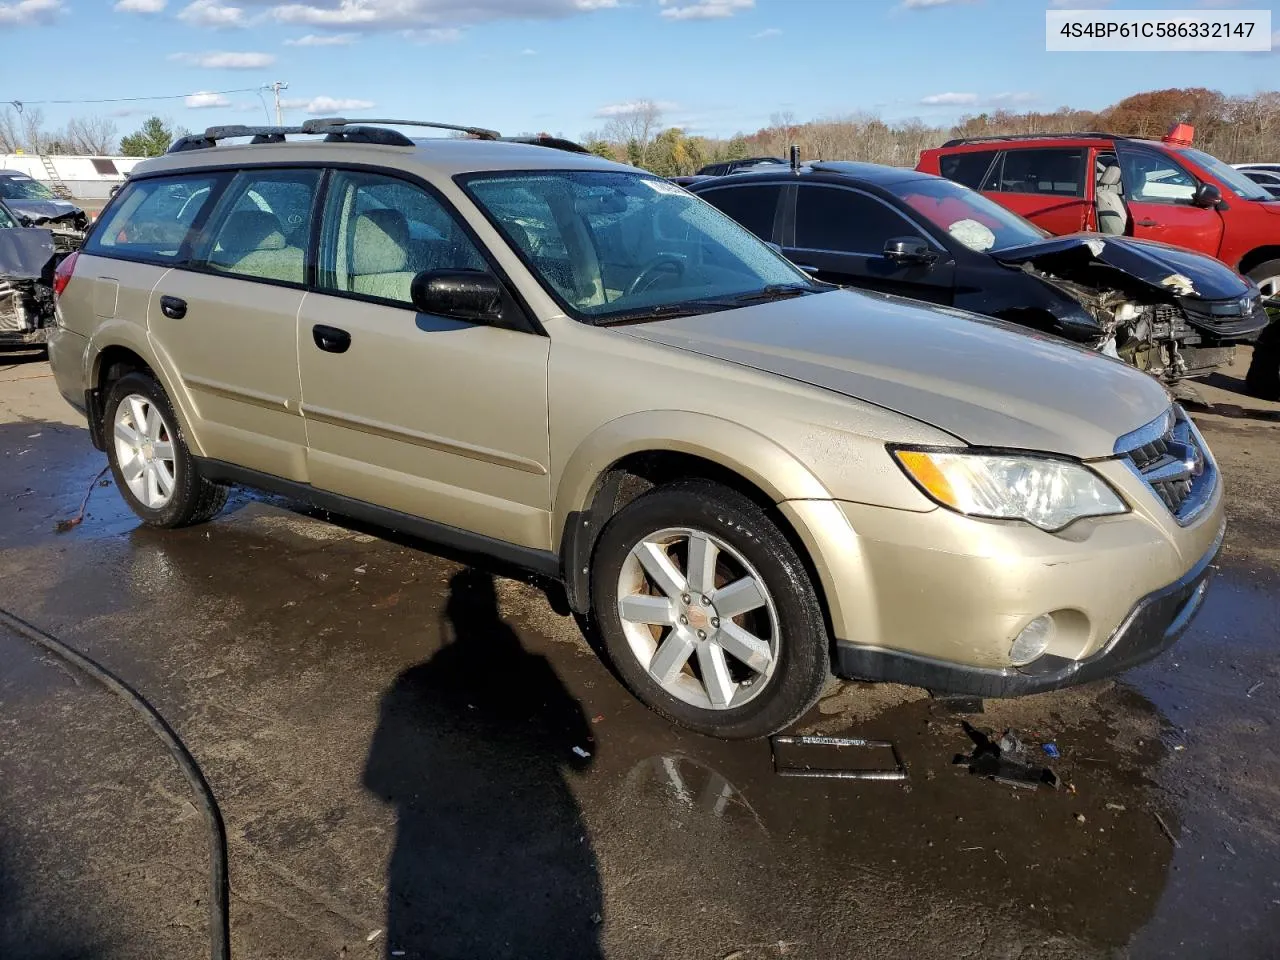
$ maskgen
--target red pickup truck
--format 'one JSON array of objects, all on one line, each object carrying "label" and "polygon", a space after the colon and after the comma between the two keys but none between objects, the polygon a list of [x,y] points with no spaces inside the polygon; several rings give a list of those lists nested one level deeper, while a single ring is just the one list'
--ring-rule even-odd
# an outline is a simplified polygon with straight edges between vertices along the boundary
[{"label": "red pickup truck", "polygon": [[1086,231],[1121,234],[1173,244],[1214,256],[1255,281],[1265,296],[1280,297],[1280,201],[1235,168],[1191,146],[1194,131],[1187,124],[1177,124],[1165,139],[1154,141],[1097,133],[993,137],[954,140],[922,152],[917,170],[950,178],[978,190],[1051,233],[1060,235]]}]

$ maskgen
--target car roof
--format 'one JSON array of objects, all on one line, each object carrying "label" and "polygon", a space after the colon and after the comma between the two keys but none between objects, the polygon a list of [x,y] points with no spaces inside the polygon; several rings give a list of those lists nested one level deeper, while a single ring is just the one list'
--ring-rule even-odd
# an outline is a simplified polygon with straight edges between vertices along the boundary
[{"label": "car roof", "polygon": [[865,184],[881,186],[916,180],[935,180],[943,178],[906,167],[899,167],[856,161],[813,161],[803,164],[796,172],[789,166],[757,168],[721,177],[711,177],[689,185],[693,187],[767,181],[772,182],[789,180],[797,176],[813,178],[831,182],[841,179],[853,179]]},{"label": "car roof", "polygon": [[319,138],[267,143],[241,143],[182,150],[145,161],[135,168],[134,176],[216,167],[232,167],[262,164],[366,164],[450,176],[461,173],[514,170],[569,169],[644,172],[591,154],[578,153],[537,144],[469,138],[433,138],[413,140],[406,146],[350,142],[332,142]]}]

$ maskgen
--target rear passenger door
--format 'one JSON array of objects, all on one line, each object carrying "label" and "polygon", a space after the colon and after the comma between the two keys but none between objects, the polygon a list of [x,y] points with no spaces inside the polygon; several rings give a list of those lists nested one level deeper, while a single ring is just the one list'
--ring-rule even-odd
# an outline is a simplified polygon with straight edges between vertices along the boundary
[{"label": "rear passenger door", "polygon": [[[880,198],[850,187],[802,182],[796,189],[794,235],[783,248],[787,258],[807,269],[816,268],[816,277],[827,282],[881,291],[948,305],[952,302],[955,265],[924,228]],[[909,237],[920,239],[930,246],[936,258],[931,263],[902,263],[886,257],[884,251],[888,240]]]},{"label": "rear passenger door", "polygon": [[550,491],[548,467],[547,367],[550,341],[544,336],[419,313],[411,302],[411,283],[418,271],[446,269],[493,270],[445,200],[420,184],[377,172],[331,171],[323,218],[317,286],[304,303],[295,344],[301,367],[303,410],[308,423],[310,477],[318,488],[500,540],[544,550],[550,547]]},{"label": "rear passenger door", "polygon": [[1084,147],[1029,147],[1020,149],[1007,149],[988,174],[982,189],[1003,205],[1057,236],[1085,230],[1092,203],[1092,166],[1089,162],[1089,150]]},{"label": "rear passenger door", "polygon": [[200,419],[199,438],[206,456],[291,480],[306,481],[306,432],[302,417],[297,355],[297,320],[307,280],[312,211],[322,175],[318,169],[275,168],[243,171],[233,176],[204,226],[189,265],[172,270],[157,284],[149,309],[150,333],[156,347],[171,359]]}]

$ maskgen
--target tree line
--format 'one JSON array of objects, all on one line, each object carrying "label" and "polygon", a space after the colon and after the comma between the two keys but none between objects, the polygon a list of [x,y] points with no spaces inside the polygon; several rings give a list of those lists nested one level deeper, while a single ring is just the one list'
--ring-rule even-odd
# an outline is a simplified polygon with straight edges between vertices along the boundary
[{"label": "tree line", "polygon": [[62,128],[48,128],[42,111],[37,107],[27,107],[19,111],[8,105],[0,113],[0,153],[19,153],[57,155],[93,155],[157,156],[164,153],[173,140],[187,133],[186,129],[154,116],[149,118],[135,131],[121,137],[114,121],[106,117],[73,117]]},{"label": "tree line", "polygon": [[[1157,139],[1180,120],[1196,126],[1195,146],[1228,162],[1280,161],[1280,90],[1233,97],[1207,88],[1176,88],[1135,94],[1097,112],[1064,107],[1050,112],[997,110],[964,116],[953,126],[930,125],[918,119],[888,123],[872,113],[858,112],[800,122],[791,111],[772,114],[768,127],[726,138],[691,135],[679,127],[665,125],[663,108],[652,100],[640,100],[611,115],[602,128],[584,133],[581,139],[592,152],[667,176],[688,175],[709,163],[763,155],[785,157],[791,144],[798,145],[803,158],[858,160],[900,166],[915,166],[920,152],[952,138],[1021,134],[1095,131]],[[69,154],[159,156],[185,129],[153,115],[139,129],[120,138],[114,121],[104,117],[73,117],[63,128],[49,129],[39,108],[5,108],[0,113],[0,153]]]},{"label": "tree line", "polygon": [[791,144],[797,144],[804,159],[864,161],[899,166],[915,166],[921,151],[953,138],[1044,133],[1101,132],[1159,140],[1175,122],[1188,122],[1195,126],[1195,146],[1228,162],[1280,162],[1280,91],[1266,91],[1247,96],[1230,96],[1206,88],[1177,88],[1134,94],[1098,112],[1062,107],[1051,112],[998,110],[963,116],[956,125],[929,125],[918,119],[889,123],[870,113],[855,113],[800,122],[791,111],[773,114],[768,127],[726,138],[690,135],[680,128],[664,126],[661,106],[650,100],[640,100],[611,116],[603,127],[583,134],[582,141],[593,153],[648,169],[662,176],[689,175],[708,163],[758,156],[786,157]]}]

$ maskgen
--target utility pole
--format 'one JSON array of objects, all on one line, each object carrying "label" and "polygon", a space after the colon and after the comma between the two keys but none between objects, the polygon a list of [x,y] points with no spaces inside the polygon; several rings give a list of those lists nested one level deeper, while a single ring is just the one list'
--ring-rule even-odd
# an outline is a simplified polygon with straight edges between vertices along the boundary
[{"label": "utility pole", "polygon": [[286,82],[276,81],[270,84],[270,88],[273,92],[274,96],[276,126],[283,126],[283,117],[280,94],[281,90],[288,89],[289,84]]}]

